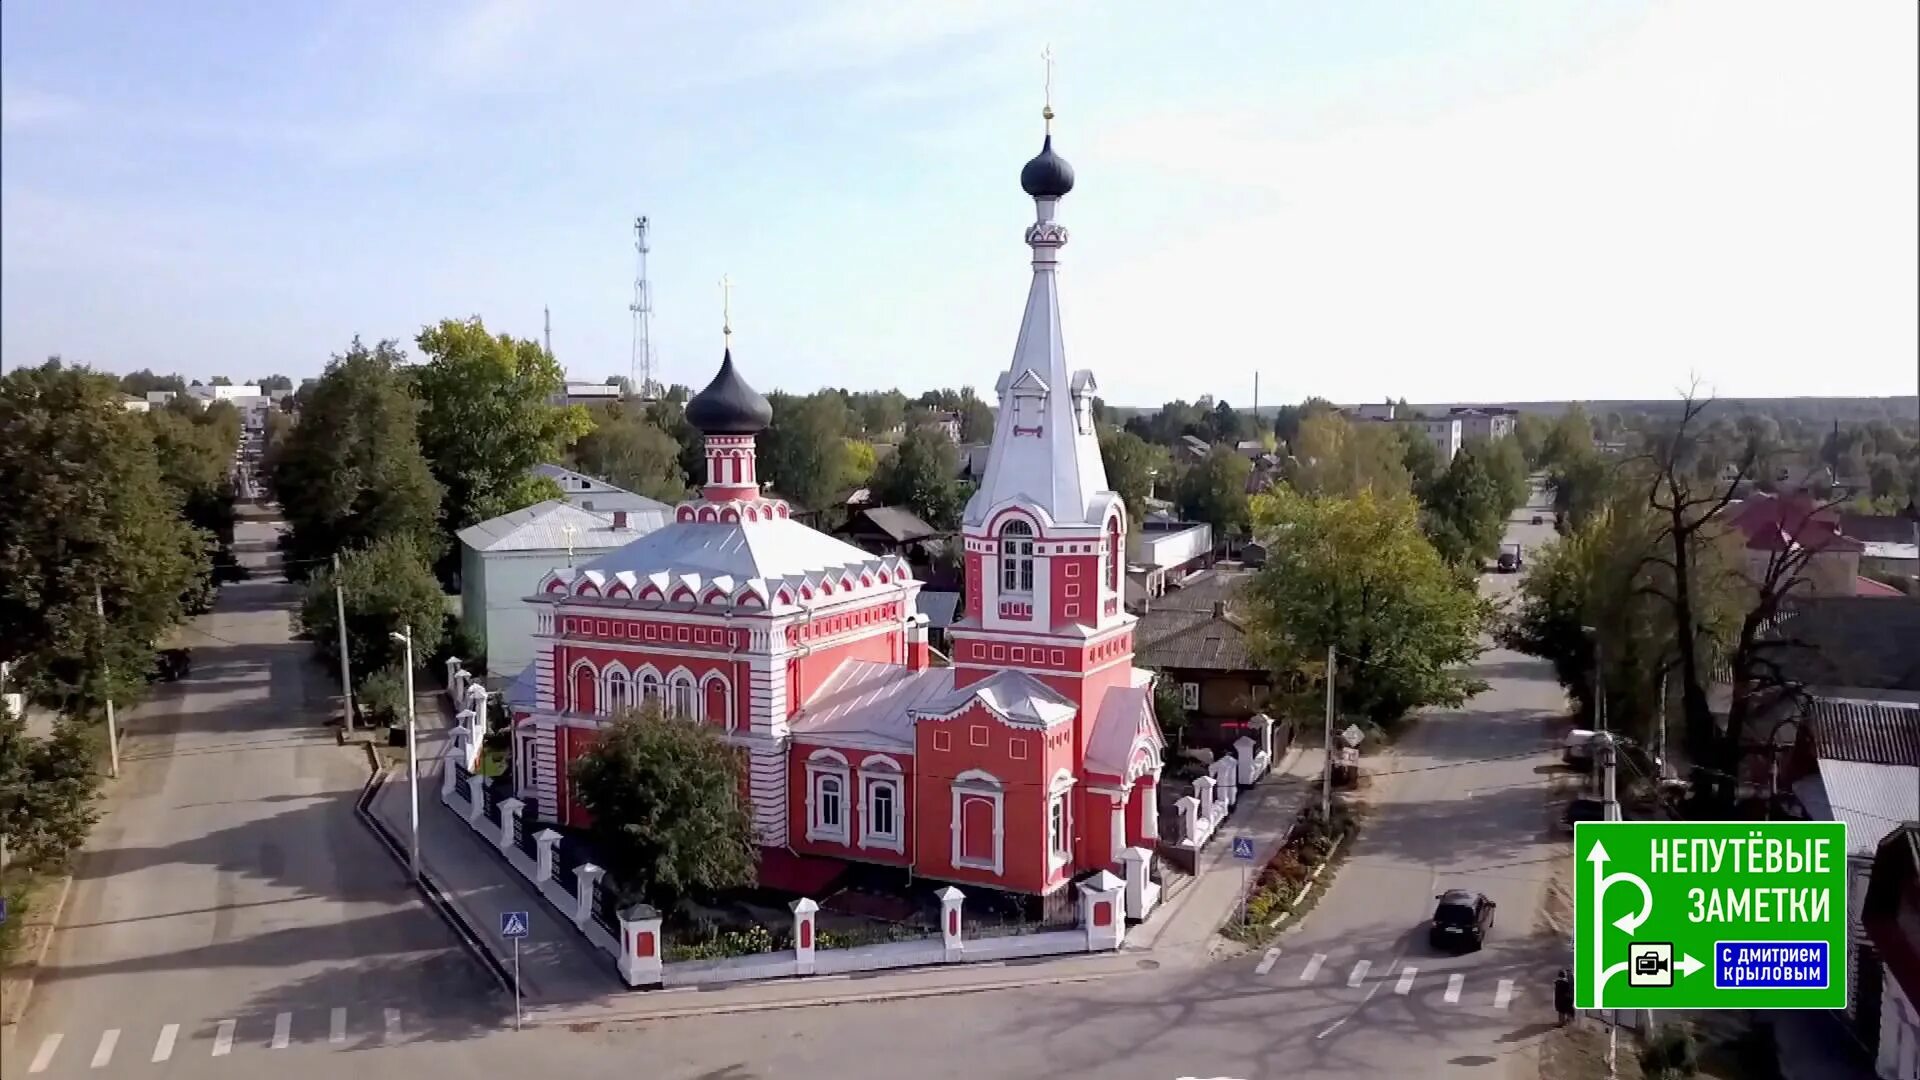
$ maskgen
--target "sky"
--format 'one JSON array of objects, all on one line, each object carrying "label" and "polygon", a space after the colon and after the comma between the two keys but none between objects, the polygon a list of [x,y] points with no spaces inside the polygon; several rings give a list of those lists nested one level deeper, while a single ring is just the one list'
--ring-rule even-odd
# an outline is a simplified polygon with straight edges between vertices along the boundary
[{"label": "sky", "polygon": [[1451,401],[1669,397],[1694,378],[1721,396],[1914,394],[1920,378],[1919,6],[1909,0],[1524,0],[1360,0],[1182,5],[1136,2],[591,2],[313,0],[303,3],[10,0],[0,8],[0,356],[8,369],[55,354],[113,372],[149,367],[199,377],[314,376],[354,338],[411,340],[425,323],[478,314],[491,329],[535,338],[550,307],[553,350],[576,379],[628,374],[636,215],[651,218],[655,364],[663,380],[704,385],[721,355],[721,275],[731,279],[735,359],[760,389],[990,387],[1011,356],[1030,273],[1021,234],[1034,213],[1016,178],[1042,139],[1043,47],[1052,46],[1055,145],[1079,176],[1059,215],[1073,235],[1062,255],[1061,301],[1069,363],[1094,370],[1108,402],[1139,406],[1208,394],[1245,406],[1302,399]]}]

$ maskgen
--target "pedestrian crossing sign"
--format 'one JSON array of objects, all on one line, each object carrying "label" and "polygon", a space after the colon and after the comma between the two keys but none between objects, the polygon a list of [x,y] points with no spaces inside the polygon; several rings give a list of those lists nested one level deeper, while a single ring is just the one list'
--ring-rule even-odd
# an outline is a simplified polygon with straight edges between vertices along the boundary
[{"label": "pedestrian crossing sign", "polygon": [[1242,836],[1236,836],[1233,841],[1232,852],[1234,858],[1242,860],[1253,860],[1255,856],[1254,846],[1250,837]]},{"label": "pedestrian crossing sign", "polygon": [[507,911],[500,914],[500,935],[505,938],[518,938],[526,936],[528,931],[528,913],[524,911]]}]

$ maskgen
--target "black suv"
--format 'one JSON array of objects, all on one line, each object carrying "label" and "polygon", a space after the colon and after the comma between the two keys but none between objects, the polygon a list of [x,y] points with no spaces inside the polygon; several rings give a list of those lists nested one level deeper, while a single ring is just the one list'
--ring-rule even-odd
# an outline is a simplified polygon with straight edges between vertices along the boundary
[{"label": "black suv", "polygon": [[1437,950],[1470,951],[1480,949],[1493,922],[1496,904],[1483,894],[1456,889],[1436,895],[1438,903],[1431,922],[1430,942]]}]

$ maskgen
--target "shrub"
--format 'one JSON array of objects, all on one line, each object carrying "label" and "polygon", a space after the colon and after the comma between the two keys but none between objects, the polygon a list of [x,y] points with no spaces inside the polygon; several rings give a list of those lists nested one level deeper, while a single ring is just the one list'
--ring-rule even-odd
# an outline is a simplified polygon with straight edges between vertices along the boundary
[{"label": "shrub", "polygon": [[753,925],[738,930],[717,932],[709,928],[706,937],[692,940],[668,938],[663,959],[668,962],[715,959],[762,954],[792,947],[790,943],[782,943],[765,926]]},{"label": "shrub", "polygon": [[1302,882],[1307,878],[1312,864],[1306,863],[1293,851],[1282,849],[1269,864],[1270,869],[1283,880],[1295,884]]},{"label": "shrub", "polygon": [[1670,1027],[1660,1030],[1640,1053],[1640,1062],[1644,1075],[1661,1080],[1677,1080],[1695,1075],[1698,1065],[1698,1051],[1697,1044],[1691,1032],[1682,1027]]}]

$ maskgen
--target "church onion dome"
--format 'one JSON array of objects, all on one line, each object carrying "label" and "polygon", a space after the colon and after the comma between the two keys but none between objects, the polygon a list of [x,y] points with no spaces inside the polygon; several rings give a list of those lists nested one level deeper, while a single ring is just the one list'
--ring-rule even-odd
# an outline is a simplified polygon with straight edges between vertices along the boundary
[{"label": "church onion dome", "polygon": [[764,430],[772,420],[772,408],[766,397],[751,388],[737,372],[729,349],[725,354],[721,367],[713,380],[687,403],[684,416],[694,428],[708,435],[752,435]]},{"label": "church onion dome", "polygon": [[1053,151],[1050,134],[1046,136],[1041,153],[1026,163],[1021,172],[1021,185],[1028,195],[1035,199],[1059,199],[1071,191],[1074,184],[1074,172],[1070,164]]}]

